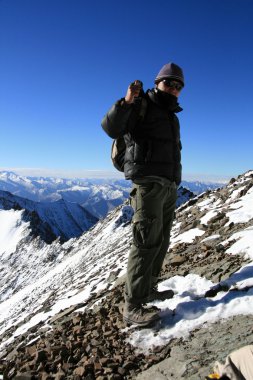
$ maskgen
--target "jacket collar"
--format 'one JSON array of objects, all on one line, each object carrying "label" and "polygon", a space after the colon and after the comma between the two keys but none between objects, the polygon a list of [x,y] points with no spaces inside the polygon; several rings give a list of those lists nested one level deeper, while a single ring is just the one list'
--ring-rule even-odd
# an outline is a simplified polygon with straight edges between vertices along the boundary
[{"label": "jacket collar", "polygon": [[148,96],[151,100],[153,102],[159,106],[166,109],[171,112],[177,113],[182,111],[183,110],[180,106],[177,99],[174,95],[164,92],[156,88],[154,89],[148,90],[147,93]]}]

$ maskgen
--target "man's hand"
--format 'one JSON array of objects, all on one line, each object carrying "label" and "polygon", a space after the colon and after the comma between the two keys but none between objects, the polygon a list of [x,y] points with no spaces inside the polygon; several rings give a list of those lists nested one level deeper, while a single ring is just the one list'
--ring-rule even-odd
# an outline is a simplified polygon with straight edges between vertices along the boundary
[{"label": "man's hand", "polygon": [[134,102],[134,98],[139,96],[139,94],[142,88],[142,82],[138,80],[135,80],[133,83],[132,82],[128,88],[125,98],[125,102],[128,104],[130,104]]}]

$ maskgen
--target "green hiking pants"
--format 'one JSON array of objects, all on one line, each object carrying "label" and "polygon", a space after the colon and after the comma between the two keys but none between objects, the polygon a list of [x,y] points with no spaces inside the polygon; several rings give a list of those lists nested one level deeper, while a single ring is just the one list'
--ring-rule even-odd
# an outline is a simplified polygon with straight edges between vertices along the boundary
[{"label": "green hiking pants", "polygon": [[131,204],[134,210],[134,214],[132,222],[132,233],[133,239],[128,260],[127,273],[125,289],[125,298],[129,303],[138,304],[147,302],[151,288],[155,285],[163,264],[163,262],[169,246],[171,226],[173,222],[177,196],[177,187],[175,183],[163,178],[159,178],[159,181],[154,181],[149,178],[135,180],[130,196]]}]

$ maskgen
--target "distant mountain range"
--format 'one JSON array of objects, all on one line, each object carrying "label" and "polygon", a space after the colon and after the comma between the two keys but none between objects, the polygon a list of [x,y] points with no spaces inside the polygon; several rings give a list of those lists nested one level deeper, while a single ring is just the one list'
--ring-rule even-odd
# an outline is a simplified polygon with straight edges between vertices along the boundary
[{"label": "distant mountain range", "polygon": [[74,202],[79,204],[96,217],[101,218],[105,217],[107,213],[124,202],[128,197],[131,185],[129,181],[121,180],[103,180],[69,179],[34,177],[30,177],[20,176],[12,172],[0,172],[0,189],[22,197],[28,199],[39,202],[53,202],[62,200],[69,202]]},{"label": "distant mountain range", "polygon": [[181,186],[189,190],[195,194],[196,195],[198,195],[209,190],[211,191],[216,189],[224,187],[227,183],[225,182],[214,182],[188,181],[182,181],[181,184]]},{"label": "distant mountain range", "polygon": [[[80,205],[86,210],[99,219],[103,218],[112,210],[123,203],[128,199],[131,188],[131,181],[110,179],[71,179],[35,177],[30,177],[20,176],[15,173],[6,171],[0,172],[0,190],[7,191],[15,195],[38,202],[55,202],[61,200],[68,202],[74,202]],[[212,190],[223,185],[216,183],[189,182],[183,181],[181,186],[197,195],[208,190]],[[183,202],[181,196],[184,192],[184,201],[186,200],[185,195],[185,190],[181,189],[179,195],[178,206]]]}]

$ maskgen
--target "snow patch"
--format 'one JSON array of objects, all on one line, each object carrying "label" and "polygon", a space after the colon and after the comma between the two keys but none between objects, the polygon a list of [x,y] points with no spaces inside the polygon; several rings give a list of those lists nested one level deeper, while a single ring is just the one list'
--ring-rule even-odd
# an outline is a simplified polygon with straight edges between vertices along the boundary
[{"label": "snow patch", "polygon": [[22,221],[23,210],[0,210],[0,260],[4,260],[5,257],[11,253],[15,252],[17,246],[20,241],[29,234],[30,231],[28,229],[29,223]]}]

